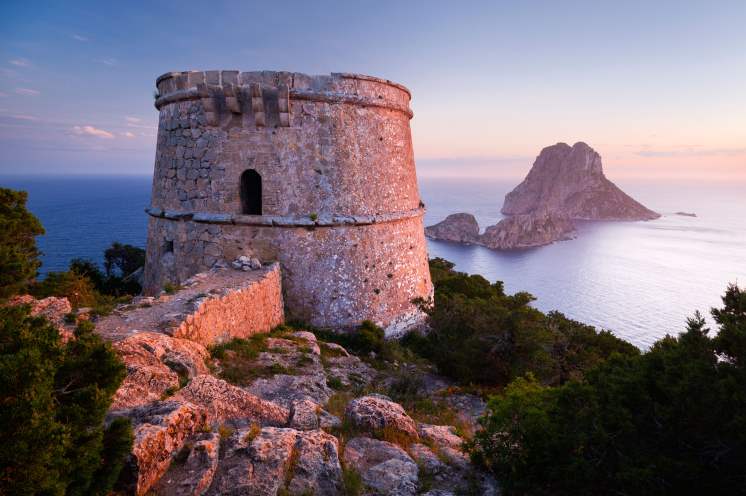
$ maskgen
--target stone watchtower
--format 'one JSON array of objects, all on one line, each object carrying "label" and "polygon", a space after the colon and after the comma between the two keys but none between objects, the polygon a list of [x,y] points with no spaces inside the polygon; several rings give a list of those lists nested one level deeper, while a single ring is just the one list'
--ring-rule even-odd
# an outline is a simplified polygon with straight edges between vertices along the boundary
[{"label": "stone watchtower", "polygon": [[177,283],[222,261],[230,261],[244,254],[265,261],[280,261],[283,290],[288,317],[322,327],[347,328],[369,318],[393,334],[417,321],[421,317],[411,300],[432,295],[423,227],[423,208],[417,186],[409,121],[413,115],[409,107],[410,93],[404,86],[374,77],[342,73],[320,76],[284,72],[192,71],[163,74],[156,82],[158,90],[155,105],[160,114],[148,236],[145,293],[156,293],[166,282]]}]

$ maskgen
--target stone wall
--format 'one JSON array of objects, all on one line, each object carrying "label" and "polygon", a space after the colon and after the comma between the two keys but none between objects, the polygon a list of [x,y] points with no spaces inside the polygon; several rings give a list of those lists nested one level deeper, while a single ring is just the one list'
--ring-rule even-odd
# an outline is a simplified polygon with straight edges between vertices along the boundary
[{"label": "stone wall", "polygon": [[185,318],[179,326],[172,332],[173,337],[192,340],[205,346],[237,337],[246,338],[256,333],[268,332],[273,328],[284,323],[284,312],[279,265],[275,264],[265,271],[255,280],[249,280],[231,288],[226,288],[215,296],[208,296],[198,302],[193,313]]},{"label": "stone wall", "polygon": [[[217,263],[243,254],[281,262],[285,295],[289,315],[319,326],[350,327],[367,318],[393,329],[417,312],[410,300],[432,294],[422,222],[423,209],[418,192],[409,125],[409,92],[403,86],[373,77],[347,74],[320,76],[277,72],[197,71],[166,74],[158,79],[159,130],[149,228],[145,291],[153,294],[167,281],[178,282]],[[257,171],[262,177],[262,215],[242,215],[238,179],[247,168]]]},{"label": "stone wall", "polygon": [[226,268],[215,269],[197,274],[184,281],[185,287],[172,296],[164,294],[156,298],[142,298],[126,308],[121,309],[97,322],[96,331],[109,340],[117,341],[142,331],[162,332],[173,337],[187,339],[207,346],[237,337],[246,338],[254,334],[266,332],[284,323],[284,311],[279,264],[275,263],[260,269],[248,272]]}]

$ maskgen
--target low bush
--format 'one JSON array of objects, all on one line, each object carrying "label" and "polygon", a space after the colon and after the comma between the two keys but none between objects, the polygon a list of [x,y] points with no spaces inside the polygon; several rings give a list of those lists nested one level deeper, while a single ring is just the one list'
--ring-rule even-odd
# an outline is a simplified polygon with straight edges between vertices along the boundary
[{"label": "low bush", "polygon": [[108,343],[102,341],[89,322],[81,322],[73,339],[62,343],[58,330],[42,318],[30,317],[28,306],[0,307],[0,436],[4,445],[0,453],[0,494],[67,494],[71,495],[108,494],[118,476],[132,445],[132,432],[128,419],[119,419],[105,426],[104,419],[114,393],[125,376],[125,368]]},{"label": "low bush", "polygon": [[546,387],[531,377],[517,379],[500,395],[490,399],[487,415],[480,421],[485,430],[479,431],[470,447],[473,459],[495,473],[508,494],[556,495],[615,494],[639,495],[690,494],[737,494],[746,486],[746,296],[746,292],[731,285],[723,298],[724,308],[711,311],[719,327],[718,335],[711,337],[700,314],[689,320],[687,331],[676,337],[668,336],[658,341],[644,354],[613,354],[594,369],[557,387]]},{"label": "low bush", "polygon": [[571,378],[580,376],[616,352],[628,355],[635,355],[640,352],[632,345],[606,332],[599,333],[593,328],[568,319],[558,312],[544,314],[530,305],[535,298],[526,292],[506,295],[501,282],[491,283],[481,276],[464,274],[453,270],[453,264],[442,259],[430,260],[431,273],[435,288],[434,302],[419,301],[420,306],[428,315],[429,332],[425,335],[413,332],[403,338],[402,345],[433,361],[440,372],[465,384],[481,384],[491,386],[504,386],[513,379],[531,371],[542,383],[559,384]]}]

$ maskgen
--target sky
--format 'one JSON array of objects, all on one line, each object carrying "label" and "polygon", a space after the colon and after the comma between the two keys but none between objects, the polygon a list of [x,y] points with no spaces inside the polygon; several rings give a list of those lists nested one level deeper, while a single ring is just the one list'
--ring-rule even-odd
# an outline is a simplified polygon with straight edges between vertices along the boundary
[{"label": "sky", "polygon": [[523,177],[542,148],[555,143],[585,141],[601,153],[607,177],[621,179],[746,181],[746,1],[500,1],[468,2],[410,1],[196,2],[4,1],[0,25],[0,174],[152,174],[158,113],[152,105],[156,77],[164,72],[195,69],[284,70],[310,73],[359,72],[398,81],[412,90],[412,131],[419,177]]}]

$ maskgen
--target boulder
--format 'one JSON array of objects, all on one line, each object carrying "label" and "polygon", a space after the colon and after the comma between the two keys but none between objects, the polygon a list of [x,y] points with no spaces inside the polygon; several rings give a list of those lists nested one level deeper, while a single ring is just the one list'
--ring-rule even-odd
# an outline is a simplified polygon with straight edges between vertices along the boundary
[{"label": "boulder", "polygon": [[345,416],[352,425],[360,429],[373,433],[387,433],[405,441],[418,441],[418,433],[414,420],[408,416],[402,407],[385,396],[376,394],[372,394],[349,401],[345,411]]},{"label": "boulder", "polygon": [[172,461],[172,456],[182,448],[189,437],[205,428],[207,421],[207,412],[201,407],[192,404],[175,401],[166,401],[122,411],[110,412],[109,417],[129,417],[133,425],[134,439],[132,453],[122,475],[122,481],[128,492],[143,496],[163,475],[168,469]]},{"label": "boulder", "polygon": [[446,466],[428,446],[420,443],[413,443],[409,448],[409,453],[419,466],[426,474],[434,475],[443,472],[446,468]]},{"label": "boulder", "polygon": [[529,214],[543,209],[570,219],[597,220],[652,220],[661,216],[648,209],[630,197],[604,176],[600,155],[585,143],[579,142],[571,147],[563,142],[543,149],[523,182],[506,195],[501,213],[508,215],[516,215]]},{"label": "boulder", "polygon": [[320,409],[319,405],[312,401],[307,399],[304,400],[294,401],[290,409],[290,427],[299,430],[313,430],[319,428],[319,417],[318,412]]},{"label": "boulder", "polygon": [[359,472],[364,483],[379,494],[398,496],[407,496],[416,494],[418,483],[418,467],[412,458],[401,448],[390,443],[365,437],[357,437],[352,439],[346,444],[343,456],[345,466],[353,468]]},{"label": "boulder", "polygon": [[218,433],[213,433],[197,434],[190,447],[188,442],[181,450],[187,450],[188,454],[185,460],[175,459],[166,473],[153,488],[153,493],[159,496],[199,496],[205,493],[211,484],[218,465],[220,442],[220,437]]},{"label": "boulder", "polygon": [[208,494],[214,495],[233,494],[247,494],[259,496],[275,496],[280,490],[291,495],[313,494],[319,496],[340,494],[342,472],[338,452],[338,442],[336,438],[322,431],[298,431],[294,429],[267,427],[256,433],[248,429],[238,431],[228,440],[226,450]]},{"label": "boulder", "polygon": [[210,375],[201,375],[196,377],[172,398],[177,401],[187,402],[202,406],[208,414],[210,422],[222,423],[228,420],[238,419],[247,422],[256,422],[262,425],[284,426],[288,423],[289,415],[289,410],[273,402],[264,400],[238,387],[232,385],[223,380]]},{"label": "boulder", "polygon": [[112,409],[130,408],[159,400],[169,391],[178,389],[181,376],[185,379],[210,372],[204,362],[210,356],[205,347],[190,340],[175,338],[157,332],[140,332],[113,344],[115,350],[127,368],[127,375],[114,397]]},{"label": "boulder", "polygon": [[477,243],[479,236],[479,226],[476,219],[472,214],[466,213],[456,213],[447,216],[444,220],[434,225],[425,228],[425,233],[427,237],[438,240],[466,243]]},{"label": "boulder", "polygon": [[426,443],[430,445],[433,449],[442,459],[446,460],[449,464],[465,468],[469,465],[469,459],[462,449],[463,439],[457,435],[454,427],[450,426],[442,426],[426,424],[419,424],[419,430],[420,438]]}]

